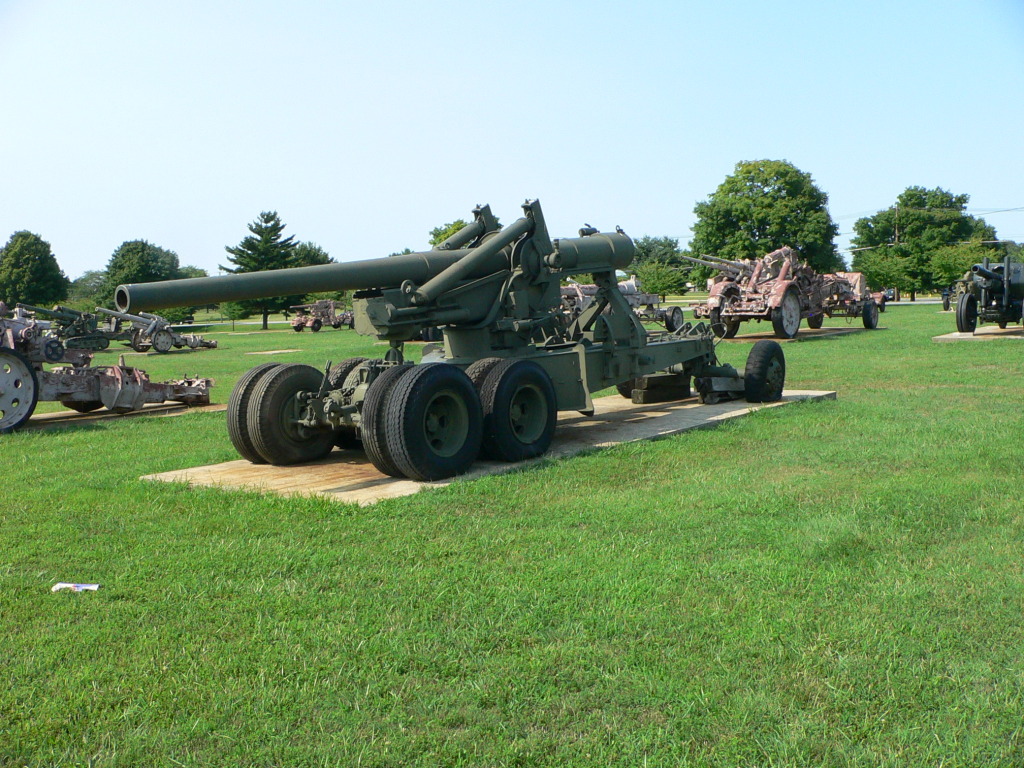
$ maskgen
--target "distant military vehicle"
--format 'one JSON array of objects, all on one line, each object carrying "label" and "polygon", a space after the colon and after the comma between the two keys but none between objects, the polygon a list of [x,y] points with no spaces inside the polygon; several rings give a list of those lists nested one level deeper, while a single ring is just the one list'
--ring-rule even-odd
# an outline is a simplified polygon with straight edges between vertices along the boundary
[{"label": "distant military vehicle", "polygon": [[314,333],[319,331],[323,326],[328,325],[335,329],[343,327],[354,328],[354,316],[352,311],[344,309],[341,302],[330,300],[320,300],[315,302],[289,307],[297,313],[291,320],[291,325],[294,331],[301,332],[307,327]]},{"label": "distant military vehicle", "polygon": [[979,323],[994,322],[1001,328],[1006,328],[1009,323],[1021,322],[1024,309],[1024,264],[1013,262],[1008,255],[1002,263],[991,264],[987,257],[982,263],[973,265],[964,281],[964,288],[957,298],[956,307],[956,320],[957,330],[962,333],[974,333]]},{"label": "distant military vehicle", "polygon": [[818,273],[810,266],[798,260],[796,252],[787,246],[758,259],[730,260],[709,256],[683,258],[718,270],[719,274],[712,279],[707,302],[693,305],[695,318],[708,318],[717,334],[726,338],[734,337],[742,321],[771,321],[776,338],[795,338],[804,317],[811,329],[821,328],[825,316],[862,317],[865,329],[877,328],[879,310],[885,299],[867,291],[863,275],[855,272]]},{"label": "distant military vehicle", "polygon": [[[656,322],[664,325],[668,331],[673,332],[682,326],[684,322],[682,307],[661,307],[660,295],[643,292],[639,280],[635,277],[628,280],[618,282],[618,288],[639,319],[644,322]],[[582,284],[571,280],[568,285],[562,286],[561,291],[563,308],[570,318],[578,317],[599,294],[599,287],[594,284]]]}]

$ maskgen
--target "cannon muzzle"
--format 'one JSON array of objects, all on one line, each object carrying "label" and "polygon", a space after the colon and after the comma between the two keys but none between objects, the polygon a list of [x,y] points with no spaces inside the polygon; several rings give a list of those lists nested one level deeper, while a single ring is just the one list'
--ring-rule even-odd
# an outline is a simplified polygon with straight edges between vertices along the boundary
[{"label": "cannon muzzle", "polygon": [[683,259],[721,271],[734,276],[741,274],[744,270],[726,263],[719,263],[700,258],[685,255],[681,255]]},{"label": "cannon muzzle", "polygon": [[1001,274],[993,271],[980,264],[976,264],[971,267],[971,273],[984,279],[1002,282],[1005,277]]}]

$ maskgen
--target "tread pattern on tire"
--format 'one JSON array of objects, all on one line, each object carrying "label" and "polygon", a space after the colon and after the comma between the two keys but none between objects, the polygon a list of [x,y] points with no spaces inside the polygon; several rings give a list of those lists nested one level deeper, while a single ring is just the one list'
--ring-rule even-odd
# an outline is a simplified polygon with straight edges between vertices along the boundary
[{"label": "tread pattern on tire", "polygon": [[249,370],[238,380],[229,398],[227,408],[227,423],[229,439],[239,455],[255,464],[265,464],[266,460],[258,452],[252,442],[248,427],[248,405],[257,379],[271,369],[278,367],[280,363],[264,363]]},{"label": "tread pattern on tire", "polygon": [[466,373],[469,378],[478,392],[480,391],[486,378],[493,368],[503,360],[503,358],[495,357],[487,357],[476,361],[466,368]]},{"label": "tread pattern on tire", "polygon": [[[510,462],[521,461],[541,455],[547,451],[553,435],[557,418],[557,407],[555,391],[550,378],[541,366],[532,361],[511,359],[503,361],[493,368],[485,381],[480,394],[483,415],[484,439],[481,450],[488,457]],[[504,421],[506,415],[501,398],[511,399],[511,392],[501,392],[508,388],[508,376],[534,377],[536,384],[540,386],[548,408],[547,421],[543,434],[532,444],[523,443],[510,432]]]},{"label": "tread pattern on tire", "polygon": [[385,425],[386,409],[389,396],[398,380],[412,370],[412,365],[399,365],[387,369],[378,375],[368,388],[361,408],[361,429],[362,443],[367,456],[377,469],[384,474],[394,477],[404,477],[388,450],[385,438]]},{"label": "tread pattern on tire", "polygon": [[[744,377],[745,398],[749,402],[773,402],[779,399],[784,388],[785,374],[785,358],[781,345],[774,341],[768,340],[761,340],[756,343],[749,353],[745,368]],[[766,382],[772,363],[776,358],[781,365],[781,382],[778,387],[778,391],[766,390]]]},{"label": "tread pattern on tire", "polygon": [[[479,454],[482,439],[482,413],[480,399],[472,383],[461,369],[446,363],[427,363],[413,366],[412,372],[399,379],[387,400],[385,409],[385,427],[383,437],[398,469],[407,477],[418,481],[432,481],[465,473]],[[442,382],[461,390],[468,410],[468,432],[462,447],[454,457],[439,457],[429,452],[429,447],[421,444],[422,425],[419,424],[412,406],[418,406],[428,392],[438,386],[437,377],[442,377]],[[443,377],[448,377],[449,381],[443,382]]]},{"label": "tread pattern on tire", "polygon": [[254,448],[269,464],[284,465],[314,460],[327,455],[334,448],[334,434],[328,430],[299,440],[286,432],[281,415],[286,403],[299,391],[309,391],[318,389],[322,380],[322,372],[311,366],[299,364],[283,364],[258,379],[253,389],[247,409],[248,431]]}]

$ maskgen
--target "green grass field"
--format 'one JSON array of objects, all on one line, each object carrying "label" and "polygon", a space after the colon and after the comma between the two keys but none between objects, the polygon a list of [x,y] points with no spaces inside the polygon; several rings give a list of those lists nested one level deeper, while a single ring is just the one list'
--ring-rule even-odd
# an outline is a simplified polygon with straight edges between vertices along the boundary
[{"label": "green grass field", "polygon": [[[607,450],[367,507],[140,482],[141,474],[234,459],[221,413],[126,419],[4,436],[0,537],[0,766],[348,766],[1019,766],[1024,763],[1024,521],[1021,505],[1024,342],[934,344],[930,337],[953,330],[953,316],[904,302],[880,316],[886,330],[785,345],[790,388],[838,390],[839,400],[774,408],[712,430]],[[260,361],[322,363],[386,349],[349,331],[218,334],[222,349],[143,358],[155,380],[197,372],[218,379],[213,400],[224,403],[237,376]],[[50,593],[56,581],[99,582],[97,593]],[[722,344],[722,358],[741,366],[749,345]],[[300,349],[273,357],[246,356],[251,350]]]}]

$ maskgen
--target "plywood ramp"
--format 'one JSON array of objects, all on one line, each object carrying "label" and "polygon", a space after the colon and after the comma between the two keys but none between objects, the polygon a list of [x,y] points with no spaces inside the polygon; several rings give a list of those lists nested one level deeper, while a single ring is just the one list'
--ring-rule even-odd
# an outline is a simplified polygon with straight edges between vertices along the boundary
[{"label": "plywood ramp", "polygon": [[340,501],[365,505],[384,499],[405,496],[421,490],[522,468],[551,458],[568,457],[588,450],[641,440],[659,439],[689,430],[709,427],[726,420],[743,416],[763,408],[777,407],[803,400],[836,399],[835,391],[786,391],[782,401],[770,404],[754,404],[738,401],[702,406],[694,399],[664,404],[638,405],[618,396],[595,399],[595,416],[586,417],[576,413],[561,414],[550,451],[542,458],[515,464],[479,460],[470,472],[460,477],[432,483],[423,483],[382,475],[361,452],[336,450],[326,459],[306,464],[278,467],[254,464],[241,460],[144,476],[144,480],[188,483],[192,485],[261,491],[286,496],[326,496]]},{"label": "plywood ramp", "polygon": [[981,341],[1004,340],[1024,340],[1024,327],[1018,326],[1010,326],[1001,330],[996,324],[979,326],[973,334],[967,333],[954,332],[933,337],[933,342]]},{"label": "plywood ramp", "polygon": [[[825,327],[818,329],[812,329],[805,326],[801,327],[797,335],[791,339],[783,339],[777,338],[772,330],[742,334],[745,327],[757,327],[756,323],[746,323],[740,326],[740,334],[730,339],[720,339],[720,341],[731,342],[754,342],[764,339],[772,340],[781,343],[789,343],[829,338],[864,332],[868,330],[857,319],[858,325],[846,327]],[[880,326],[873,331],[883,331],[888,329]],[[771,329],[771,322],[766,324]]]}]

